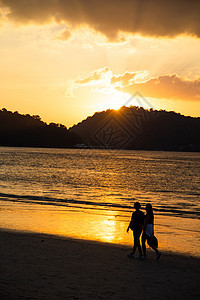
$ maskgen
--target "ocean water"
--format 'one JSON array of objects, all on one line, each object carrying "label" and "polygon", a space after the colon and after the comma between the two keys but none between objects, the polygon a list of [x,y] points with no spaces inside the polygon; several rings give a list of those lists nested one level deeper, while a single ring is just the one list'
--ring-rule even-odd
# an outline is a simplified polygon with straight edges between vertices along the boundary
[{"label": "ocean water", "polygon": [[200,245],[199,237],[200,233],[200,153],[133,151],[121,151],[86,149],[49,149],[0,147],[0,224],[1,228],[39,232],[107,242],[131,245],[132,241],[131,233],[127,234],[126,229],[132,213],[134,202],[139,201],[144,209],[146,203],[151,203],[154,209],[155,217],[155,233],[159,240],[159,245],[161,249],[199,255]]}]

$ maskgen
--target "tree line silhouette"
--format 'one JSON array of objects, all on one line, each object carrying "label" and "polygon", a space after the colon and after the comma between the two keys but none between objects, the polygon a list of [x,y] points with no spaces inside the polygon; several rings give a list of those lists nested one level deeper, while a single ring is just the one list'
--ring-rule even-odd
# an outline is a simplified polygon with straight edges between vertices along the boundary
[{"label": "tree line silhouette", "polygon": [[81,141],[80,137],[76,134],[68,131],[66,127],[61,124],[51,123],[48,125],[41,120],[40,116],[36,115],[32,116],[28,114],[24,115],[14,112],[14,113],[3,108],[0,112],[0,145],[3,146],[31,147],[51,147],[64,148],[73,147],[77,143]]},{"label": "tree line silhouette", "polygon": [[172,111],[168,112],[164,110],[157,111],[152,109],[148,110],[135,106],[127,107],[123,106],[120,110],[109,110],[97,113],[69,129],[69,130],[81,136],[87,145],[104,146],[107,148],[114,148],[142,150],[158,150],[181,151],[200,151],[200,118],[195,118],[179,114]]},{"label": "tree line silhouette", "polygon": [[53,123],[47,124],[41,120],[40,116],[36,115],[32,116],[28,114],[24,115],[18,113],[9,111],[4,108],[0,111],[0,146],[35,147],[45,147],[68,148],[77,147],[77,143],[89,148],[101,147],[102,148],[138,150],[158,150],[181,151],[200,151],[200,119],[182,115],[173,111],[169,112],[163,110],[157,111],[152,109],[148,110],[135,106],[127,107],[123,106],[120,110],[115,110],[109,109],[105,111],[98,112],[79,123],[68,129],[64,125]]}]

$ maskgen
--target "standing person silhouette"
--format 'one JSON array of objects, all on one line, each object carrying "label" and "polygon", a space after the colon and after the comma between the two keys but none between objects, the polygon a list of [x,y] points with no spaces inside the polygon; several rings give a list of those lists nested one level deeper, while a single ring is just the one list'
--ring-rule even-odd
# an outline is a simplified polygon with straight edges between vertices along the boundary
[{"label": "standing person silhouette", "polygon": [[157,260],[160,258],[161,254],[161,252],[157,249],[158,245],[157,240],[154,235],[154,216],[152,206],[149,202],[149,204],[146,204],[146,209],[145,207],[146,213],[144,219],[144,228],[142,236],[142,246],[144,258],[146,258],[146,240],[150,247],[155,251],[157,256]]},{"label": "standing person silhouette", "polygon": [[145,258],[142,255],[142,250],[140,242],[140,236],[142,232],[143,228],[144,220],[144,213],[141,211],[140,210],[141,206],[139,202],[135,202],[134,206],[135,210],[132,214],[132,216],[131,220],[127,229],[127,232],[129,232],[129,229],[133,230],[133,234],[134,242],[132,254],[131,252],[128,256],[128,257],[133,258],[136,250],[138,247],[139,255],[139,259],[141,260]]}]

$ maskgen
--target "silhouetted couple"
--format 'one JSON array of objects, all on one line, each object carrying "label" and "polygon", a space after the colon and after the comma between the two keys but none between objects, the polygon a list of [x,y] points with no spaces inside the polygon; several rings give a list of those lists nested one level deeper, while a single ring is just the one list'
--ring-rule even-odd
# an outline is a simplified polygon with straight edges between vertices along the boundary
[{"label": "silhouetted couple", "polygon": [[[133,258],[137,248],[138,248],[139,254],[139,259],[142,260],[146,258],[146,240],[148,244],[156,253],[157,260],[161,257],[161,252],[157,249],[158,247],[157,239],[154,235],[154,218],[152,206],[151,204],[147,204],[145,209],[147,214],[143,215],[145,214],[140,210],[141,206],[139,202],[136,202],[134,205],[135,211],[133,212],[131,220],[127,229],[127,232],[129,232],[129,229],[133,230],[134,243],[133,247],[133,251],[128,256],[132,258]],[[140,237],[142,233],[142,248],[140,242]]]}]

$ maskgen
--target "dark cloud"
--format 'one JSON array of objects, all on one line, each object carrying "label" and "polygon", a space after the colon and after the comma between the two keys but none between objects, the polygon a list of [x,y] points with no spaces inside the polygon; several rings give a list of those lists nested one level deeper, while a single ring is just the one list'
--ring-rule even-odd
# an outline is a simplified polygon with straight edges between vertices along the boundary
[{"label": "dark cloud", "polygon": [[10,17],[13,21],[24,24],[31,23],[36,23],[43,24],[54,20],[59,23],[63,22],[72,26],[87,25],[96,30],[104,34],[111,39],[116,39],[119,31],[134,33],[138,33],[147,36],[172,37],[181,34],[185,34],[194,35],[200,38],[200,20],[199,16],[200,8],[200,1],[196,0],[168,0],[164,1],[160,0],[0,0],[0,5],[6,7],[10,7]]}]

